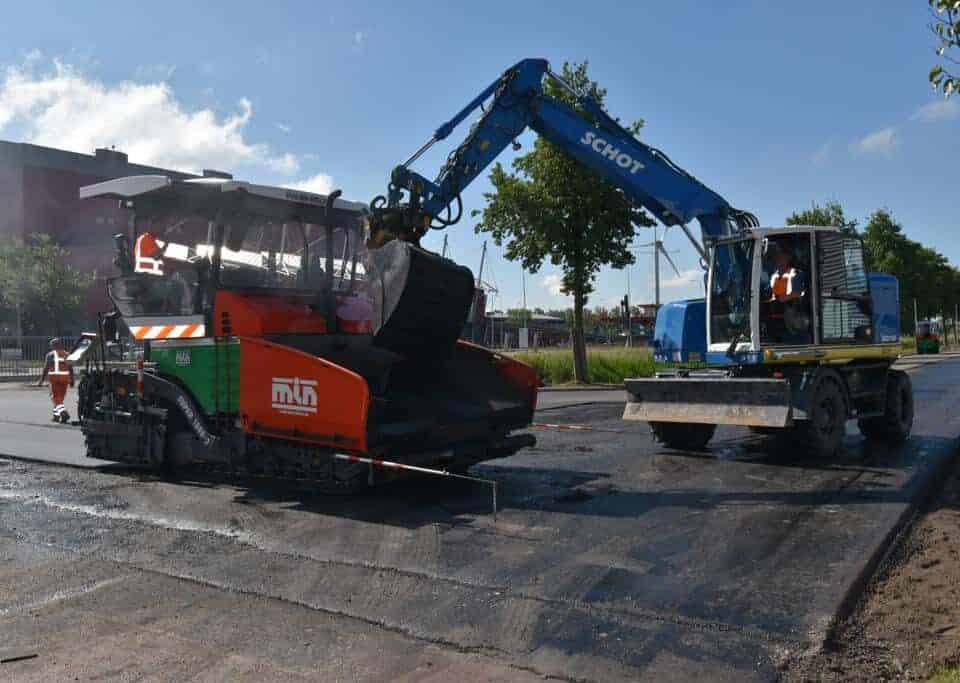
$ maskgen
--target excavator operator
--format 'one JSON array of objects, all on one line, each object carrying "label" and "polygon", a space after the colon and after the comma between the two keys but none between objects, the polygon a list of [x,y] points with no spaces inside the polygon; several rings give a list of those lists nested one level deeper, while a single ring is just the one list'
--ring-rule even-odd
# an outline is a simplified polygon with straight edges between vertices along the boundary
[{"label": "excavator operator", "polygon": [[809,302],[805,272],[795,264],[794,254],[790,244],[770,241],[767,248],[768,270],[770,277],[769,287],[765,289],[764,302],[766,306],[768,334],[771,342],[796,345],[813,343],[810,328]]}]

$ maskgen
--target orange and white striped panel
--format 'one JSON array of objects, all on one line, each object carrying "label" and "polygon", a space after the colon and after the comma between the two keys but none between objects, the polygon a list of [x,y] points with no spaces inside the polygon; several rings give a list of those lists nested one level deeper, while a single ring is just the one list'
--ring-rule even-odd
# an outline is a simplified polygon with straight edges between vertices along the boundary
[{"label": "orange and white striped panel", "polygon": [[181,324],[179,325],[145,325],[137,326],[131,325],[130,330],[135,339],[140,340],[169,339],[186,338],[197,338],[205,336],[205,328],[204,324]]}]

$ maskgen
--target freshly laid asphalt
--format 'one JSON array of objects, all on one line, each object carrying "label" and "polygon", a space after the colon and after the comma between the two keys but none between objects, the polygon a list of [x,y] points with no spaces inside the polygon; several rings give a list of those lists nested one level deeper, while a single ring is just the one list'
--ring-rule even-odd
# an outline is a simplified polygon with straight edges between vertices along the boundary
[{"label": "freshly laid asphalt", "polygon": [[46,393],[15,388],[0,389],[0,632],[5,633],[0,654],[38,656],[4,665],[0,672],[16,679],[137,675],[165,678],[505,680],[550,676],[568,680],[770,680],[789,658],[820,644],[831,620],[856,591],[888,540],[955,455],[960,426],[960,359],[907,360],[918,406],[914,434],[905,446],[869,446],[850,423],[843,455],[821,460],[734,428],[721,428],[706,453],[671,452],[654,444],[645,425],[621,421],[622,391],[543,391],[537,421],[588,427],[574,431],[537,427],[538,445],[516,456],[473,468],[472,474],[499,481],[499,514],[494,518],[487,486],[425,478],[398,482],[352,499],[329,499],[260,482],[197,478],[165,482],[142,470],[108,466],[84,459],[79,430],[49,424]]}]

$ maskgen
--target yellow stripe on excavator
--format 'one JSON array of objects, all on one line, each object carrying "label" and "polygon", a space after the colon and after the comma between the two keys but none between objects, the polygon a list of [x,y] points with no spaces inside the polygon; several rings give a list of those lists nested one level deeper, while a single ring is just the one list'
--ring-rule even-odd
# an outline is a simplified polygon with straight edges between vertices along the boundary
[{"label": "yellow stripe on excavator", "polygon": [[846,363],[854,360],[871,359],[894,359],[902,355],[902,347],[899,343],[856,346],[826,346],[808,347],[768,348],[763,351],[763,363],[768,364],[801,363],[817,362],[836,363]]}]

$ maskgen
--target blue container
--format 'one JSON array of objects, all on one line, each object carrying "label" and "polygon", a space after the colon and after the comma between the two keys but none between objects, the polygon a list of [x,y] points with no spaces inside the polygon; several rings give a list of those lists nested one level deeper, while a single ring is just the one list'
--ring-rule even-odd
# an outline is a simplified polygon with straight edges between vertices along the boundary
[{"label": "blue container", "polygon": [[706,355],[706,299],[690,299],[663,304],[657,314],[653,343],[654,359],[658,362],[704,362]]}]

